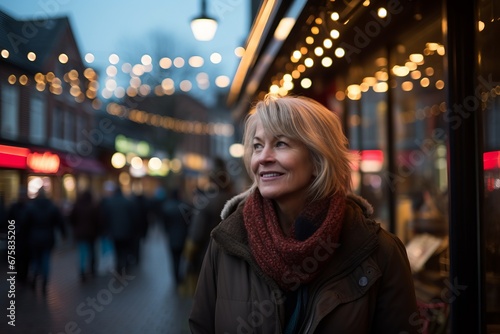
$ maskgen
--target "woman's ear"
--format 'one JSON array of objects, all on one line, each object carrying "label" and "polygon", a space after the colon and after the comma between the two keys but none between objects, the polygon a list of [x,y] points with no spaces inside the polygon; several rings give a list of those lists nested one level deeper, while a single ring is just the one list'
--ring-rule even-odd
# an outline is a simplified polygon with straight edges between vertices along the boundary
[{"label": "woman's ear", "polygon": [[318,175],[318,167],[316,166],[314,166],[312,174],[315,179]]}]

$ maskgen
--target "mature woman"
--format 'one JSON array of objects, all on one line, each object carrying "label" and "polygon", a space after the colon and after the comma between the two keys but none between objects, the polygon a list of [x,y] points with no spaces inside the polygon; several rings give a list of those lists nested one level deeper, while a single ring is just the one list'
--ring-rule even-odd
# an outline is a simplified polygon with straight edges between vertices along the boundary
[{"label": "mature woman", "polygon": [[349,193],[352,158],[338,117],[316,101],[302,97],[268,97],[259,102],[247,118],[245,125],[244,145],[245,149],[244,163],[254,183],[249,190],[230,200],[222,212],[222,221],[213,231],[200,276],[189,322],[192,333],[410,333],[417,332],[420,324],[412,277],[404,245],[393,235],[384,230],[371,218],[372,208],[366,201]]}]

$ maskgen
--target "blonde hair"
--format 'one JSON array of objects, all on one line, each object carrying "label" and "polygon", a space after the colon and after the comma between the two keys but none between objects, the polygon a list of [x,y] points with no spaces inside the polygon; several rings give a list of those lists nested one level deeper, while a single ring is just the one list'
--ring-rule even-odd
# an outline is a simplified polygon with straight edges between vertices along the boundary
[{"label": "blonde hair", "polygon": [[[316,176],[308,190],[308,195],[311,200],[321,199],[336,193],[346,194],[350,191],[351,183],[351,161],[356,157],[349,151],[348,141],[343,132],[341,122],[338,116],[318,102],[307,97],[295,96],[276,97],[268,94],[263,100],[258,102],[245,119],[244,138],[243,137],[244,153],[243,160],[248,173],[252,177],[250,162],[253,151],[253,138],[255,134],[257,121],[260,119],[265,130],[275,136],[282,135],[299,141],[306,145],[310,152]],[[256,187],[256,180],[254,180],[252,187]]]}]

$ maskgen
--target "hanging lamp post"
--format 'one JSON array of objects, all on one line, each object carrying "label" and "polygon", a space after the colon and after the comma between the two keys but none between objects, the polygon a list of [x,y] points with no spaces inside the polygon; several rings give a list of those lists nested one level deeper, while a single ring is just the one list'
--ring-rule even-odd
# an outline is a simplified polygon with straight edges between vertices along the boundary
[{"label": "hanging lamp post", "polygon": [[218,24],[215,19],[207,16],[206,11],[206,0],[201,0],[201,16],[194,18],[191,22],[191,27],[194,36],[197,40],[202,41],[208,41],[212,40],[216,32]]}]

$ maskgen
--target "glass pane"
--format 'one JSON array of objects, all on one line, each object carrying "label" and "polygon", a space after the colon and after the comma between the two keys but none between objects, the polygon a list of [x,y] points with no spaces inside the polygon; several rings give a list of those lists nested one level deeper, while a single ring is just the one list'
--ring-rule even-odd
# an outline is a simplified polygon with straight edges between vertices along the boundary
[{"label": "glass pane", "polygon": [[485,191],[484,195],[483,228],[485,247],[484,261],[485,267],[486,313],[486,319],[490,333],[500,330],[500,130],[500,67],[498,63],[500,52],[498,37],[500,33],[500,4],[496,1],[479,1],[479,18],[477,35],[479,74],[478,78],[479,94],[482,104],[484,127],[484,150],[483,159]]},{"label": "glass pane", "polygon": [[34,142],[39,143],[43,143],[46,138],[46,104],[44,96],[40,94],[31,96],[30,105],[30,139]]},{"label": "glass pane", "polygon": [[366,199],[373,205],[375,218],[384,228],[389,229],[388,189],[384,181],[387,170],[387,99],[388,83],[387,56],[385,50],[381,49],[365,59],[360,66],[351,66],[347,77],[346,98],[346,106],[349,116],[347,120],[349,131],[349,141],[352,149],[360,152],[361,158],[353,176],[356,192]]},{"label": "glass pane", "polygon": [[391,52],[390,68],[392,75],[391,86],[394,123],[395,149],[395,162],[396,168],[391,185],[396,193],[397,215],[396,219],[397,233],[406,243],[409,258],[414,274],[417,297],[428,327],[437,333],[447,327],[448,304],[441,294],[449,278],[448,234],[447,125],[444,119],[446,108],[446,87],[444,66],[446,53],[441,28],[441,20],[437,18],[423,23],[412,31],[406,31]]},{"label": "glass pane", "polygon": [[16,139],[18,135],[19,131],[19,91],[18,87],[6,84],[2,84],[0,94],[1,100],[2,106],[1,104],[2,111],[1,120],[0,124],[1,124],[0,130],[3,137],[11,139]]},{"label": "glass pane", "polygon": [[396,155],[396,174],[393,178],[393,186],[397,193],[399,205],[412,209],[405,221],[398,220],[398,234],[404,235],[406,240],[410,240],[415,234],[428,233],[442,238],[447,236],[447,169],[446,152],[447,128],[444,120],[445,104],[444,49],[440,21],[436,20],[427,25],[419,34],[408,33],[408,37],[396,47],[392,54],[393,96]]}]

